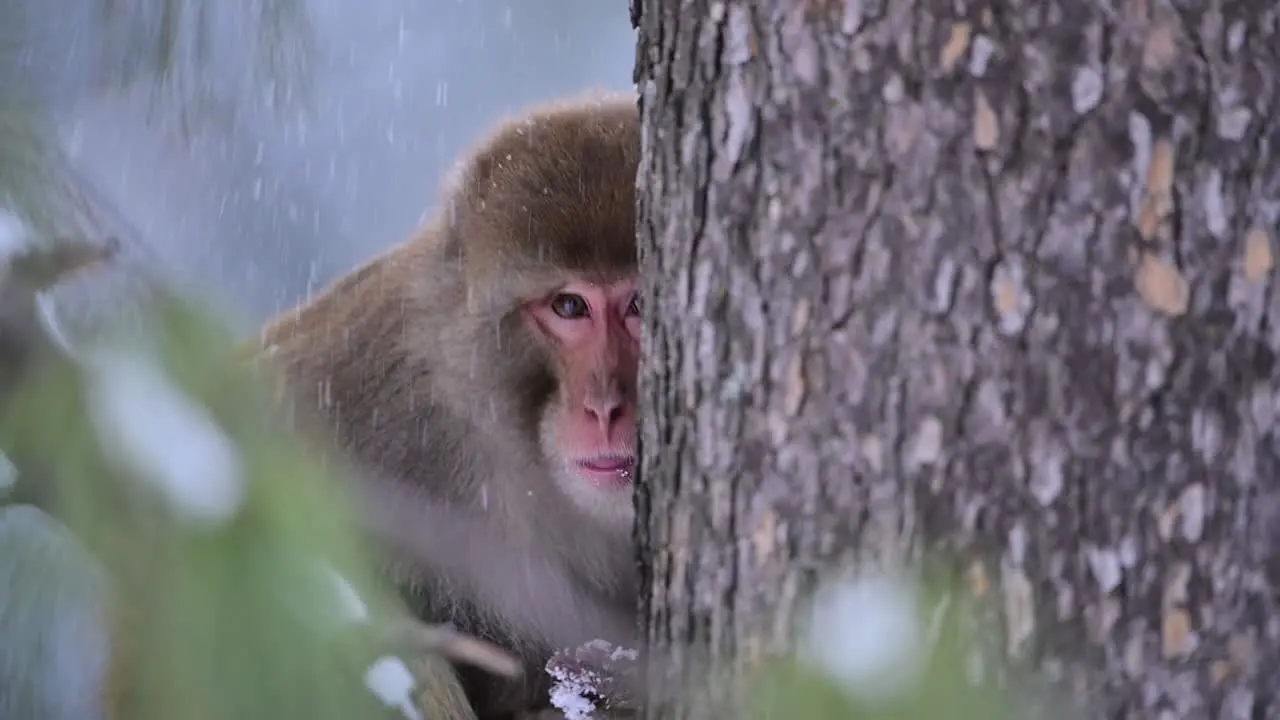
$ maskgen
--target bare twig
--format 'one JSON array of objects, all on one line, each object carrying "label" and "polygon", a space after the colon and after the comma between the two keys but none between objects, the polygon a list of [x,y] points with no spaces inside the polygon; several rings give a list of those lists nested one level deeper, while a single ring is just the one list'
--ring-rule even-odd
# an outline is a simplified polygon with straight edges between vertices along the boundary
[{"label": "bare twig", "polygon": [[40,319],[38,294],[74,275],[110,261],[119,251],[119,242],[113,238],[103,242],[95,243],[81,239],[60,239],[47,244],[35,244],[0,259],[0,400],[6,398],[27,371],[57,345]]},{"label": "bare twig", "polygon": [[446,625],[427,625],[410,619],[373,624],[372,641],[379,652],[389,652],[393,654],[415,654],[425,652],[437,653],[453,661],[463,662],[502,676],[517,677],[522,668],[515,658],[497,646],[483,640],[461,633]]},{"label": "bare twig", "polygon": [[8,278],[36,291],[44,290],[77,274],[97,267],[114,259],[120,251],[120,241],[112,237],[98,243],[80,239],[61,238],[46,246],[34,247],[11,258],[8,264]]}]

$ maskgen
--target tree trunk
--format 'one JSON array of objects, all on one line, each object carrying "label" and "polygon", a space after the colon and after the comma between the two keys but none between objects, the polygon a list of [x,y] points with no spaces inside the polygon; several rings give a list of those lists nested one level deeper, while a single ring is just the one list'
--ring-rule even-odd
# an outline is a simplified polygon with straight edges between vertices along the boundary
[{"label": "tree trunk", "polygon": [[955,551],[1002,614],[1005,649],[1096,704],[1094,717],[1271,717],[1277,713],[1280,655],[1280,439],[1277,434],[1279,303],[1272,267],[1280,200],[1280,5],[1259,0],[1197,4],[1142,0],[1066,3],[1026,0],[992,3],[634,0],[645,156],[639,179],[639,232],[647,295],[640,529],[650,595],[643,610],[649,641],[683,673],[692,671],[690,647],[709,652],[712,669],[728,671],[787,644],[786,626],[816,570],[850,559],[902,560],[921,548]]}]

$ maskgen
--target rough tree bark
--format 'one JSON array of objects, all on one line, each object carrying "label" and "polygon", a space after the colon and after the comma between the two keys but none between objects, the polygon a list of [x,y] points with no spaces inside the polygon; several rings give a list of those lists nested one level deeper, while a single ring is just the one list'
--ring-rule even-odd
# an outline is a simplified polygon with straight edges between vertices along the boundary
[{"label": "rough tree bark", "polygon": [[1280,209],[1280,5],[1260,0],[1197,2],[1150,0],[960,2],[772,0],[633,0],[645,157],[639,178],[640,240],[648,298],[639,527],[651,595],[644,609],[648,640],[688,671],[687,644],[710,649],[713,666],[729,670],[785,642],[784,624],[815,568],[852,557],[894,560],[921,548],[947,548],[967,559],[969,576],[1001,609],[1007,651],[1098,704],[1098,717],[1270,717],[1276,715],[1280,657],[1280,445],[1277,435],[1280,302],[1272,268]]}]

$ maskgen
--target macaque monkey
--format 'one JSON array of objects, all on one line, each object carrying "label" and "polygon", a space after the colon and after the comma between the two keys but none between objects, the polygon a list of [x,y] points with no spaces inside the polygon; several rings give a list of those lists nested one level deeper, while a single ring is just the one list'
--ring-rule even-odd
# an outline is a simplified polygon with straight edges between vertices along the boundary
[{"label": "macaque monkey", "polygon": [[556,105],[535,110],[499,128],[464,164],[446,197],[445,210],[414,237],[340,279],[308,303],[273,320],[261,334],[262,355],[283,379],[292,410],[303,426],[322,433],[372,478],[361,486],[370,529],[388,551],[388,573],[424,621],[444,622],[512,651],[525,665],[524,677],[514,682],[460,665],[456,669],[478,718],[513,717],[546,706],[548,685],[543,666],[554,649],[600,639],[633,647],[637,583],[631,538],[636,441],[636,389],[640,330],[634,192],[640,149],[637,103],[630,97]]}]

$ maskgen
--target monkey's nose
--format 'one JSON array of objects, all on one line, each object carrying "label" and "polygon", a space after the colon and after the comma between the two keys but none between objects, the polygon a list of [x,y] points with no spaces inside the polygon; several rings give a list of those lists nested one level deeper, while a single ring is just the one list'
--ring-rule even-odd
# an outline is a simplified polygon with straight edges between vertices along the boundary
[{"label": "monkey's nose", "polygon": [[602,395],[594,397],[588,397],[584,402],[585,410],[599,425],[602,432],[608,435],[613,425],[621,419],[623,412],[623,404],[620,397],[616,395]]}]

